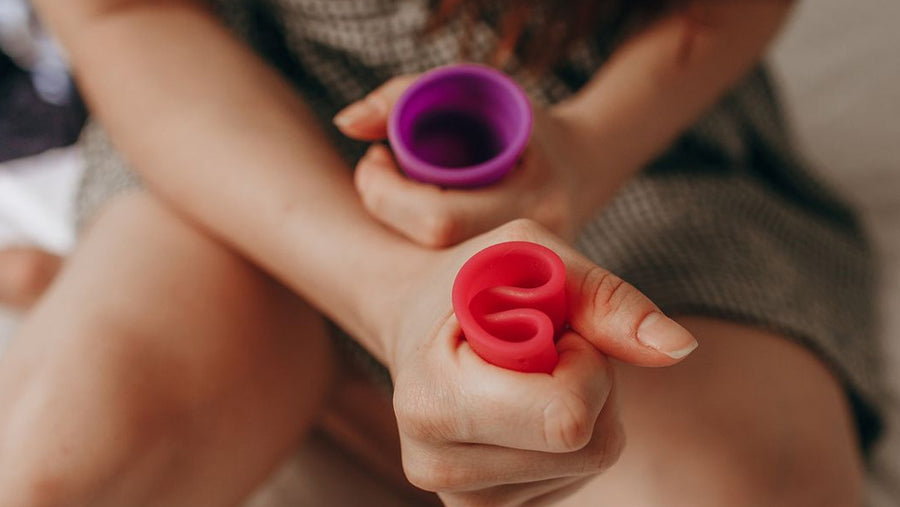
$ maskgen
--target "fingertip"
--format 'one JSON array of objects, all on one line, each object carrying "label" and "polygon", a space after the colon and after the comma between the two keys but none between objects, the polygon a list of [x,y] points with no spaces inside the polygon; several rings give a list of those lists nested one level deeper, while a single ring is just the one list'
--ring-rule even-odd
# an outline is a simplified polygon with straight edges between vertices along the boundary
[{"label": "fingertip", "polygon": [[374,140],[383,139],[386,135],[387,112],[381,111],[379,104],[367,98],[350,104],[335,115],[332,120],[333,124],[343,133],[349,137],[361,140]]},{"label": "fingertip", "polygon": [[418,75],[403,75],[393,78],[361,99],[349,105],[337,113],[332,121],[337,128],[347,136],[355,139],[372,141],[382,139],[387,136],[387,128],[388,118],[395,103],[410,84],[416,79]]},{"label": "fingertip", "polygon": [[646,316],[639,325],[637,331],[637,339],[640,343],[677,361],[684,359],[700,345],[692,334],[679,324],[659,311],[655,311]]},{"label": "fingertip", "polygon": [[339,111],[332,119],[333,124],[342,130],[352,129],[360,120],[370,114],[367,104],[361,101],[357,101],[348,105]]},{"label": "fingertip", "polygon": [[357,173],[369,171],[373,169],[383,168],[386,166],[390,167],[390,156],[383,153],[384,148],[376,144],[372,144],[357,162],[356,169]]},{"label": "fingertip", "polygon": [[365,155],[371,162],[388,167],[397,167],[390,151],[384,144],[376,143],[370,146]]}]

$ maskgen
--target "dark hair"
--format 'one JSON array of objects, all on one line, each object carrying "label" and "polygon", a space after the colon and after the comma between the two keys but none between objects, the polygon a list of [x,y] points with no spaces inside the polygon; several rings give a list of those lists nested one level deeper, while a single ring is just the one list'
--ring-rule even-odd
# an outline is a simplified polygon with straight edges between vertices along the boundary
[{"label": "dark hair", "polygon": [[[426,34],[434,31],[455,17],[459,17],[466,27],[471,27],[474,20],[484,20],[493,25],[499,34],[499,40],[488,63],[500,66],[514,53],[524,66],[532,70],[541,70],[552,66],[562,58],[575,42],[613,31],[620,36],[626,36],[629,30],[645,25],[661,15],[687,2],[676,0],[431,0],[433,15]],[[468,37],[461,42],[465,58],[469,53]]]}]

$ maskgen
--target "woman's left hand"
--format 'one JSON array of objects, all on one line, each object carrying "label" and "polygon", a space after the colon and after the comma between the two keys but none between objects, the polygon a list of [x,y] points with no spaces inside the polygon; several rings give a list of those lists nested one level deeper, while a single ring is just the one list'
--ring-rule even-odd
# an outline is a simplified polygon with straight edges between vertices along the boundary
[{"label": "woman's left hand", "polygon": [[[388,148],[381,144],[374,144],[356,166],[355,184],[364,205],[375,218],[417,243],[431,247],[443,247],[455,244],[518,218],[530,218],[571,242],[579,229],[613,193],[618,185],[585,184],[585,171],[598,171],[608,163],[591,155],[596,149],[566,117],[552,109],[535,108],[532,138],[516,168],[501,181],[490,186],[471,189],[445,188],[408,179],[398,168]],[[336,116],[334,122],[343,133],[358,140],[379,141],[386,138],[388,116],[394,104],[417,76],[402,76],[389,81],[363,99],[348,106]],[[592,181],[597,181],[597,174],[592,174]]]}]

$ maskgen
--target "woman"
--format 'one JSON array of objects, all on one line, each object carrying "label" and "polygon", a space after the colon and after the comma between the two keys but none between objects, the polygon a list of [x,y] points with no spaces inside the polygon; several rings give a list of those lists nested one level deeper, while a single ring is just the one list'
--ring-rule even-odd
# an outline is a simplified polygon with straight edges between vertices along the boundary
[{"label": "woman", "polygon": [[[31,316],[4,359],[0,388],[3,425],[0,485],[3,501],[33,504],[234,504],[251,491],[322,415],[332,432],[363,436],[366,449],[392,436],[390,395],[371,386],[357,397],[346,353],[333,350],[322,315],[335,321],[390,373],[405,474],[450,505],[517,505],[562,499],[572,505],[846,505],[860,502],[861,451],[873,429],[868,300],[870,269],[866,247],[851,214],[803,171],[790,151],[757,60],[789,9],[784,0],[673,3],[398,1],[389,0],[225,2],[212,8],[184,0],[35,2],[66,45],[85,94],[113,142],[147,186],[142,191],[95,126],[85,137],[91,169],[82,198],[84,216],[104,206],[60,279]],[[394,80],[353,104],[381,82],[462,58],[497,62],[525,84],[537,107],[535,134],[518,170],[499,186],[472,192],[444,191],[401,179],[385,147],[374,146],[349,173],[362,148],[327,126],[331,115],[351,103],[334,121],[348,137],[382,139],[387,111],[409,79]],[[449,284],[462,261],[487,244],[513,239],[537,241],[553,247],[567,263],[571,330],[559,342],[563,360],[552,376],[519,375],[486,366],[463,343],[449,308]],[[372,451],[372,471],[389,477],[399,466]],[[584,227],[579,244],[597,266],[566,244]]]}]

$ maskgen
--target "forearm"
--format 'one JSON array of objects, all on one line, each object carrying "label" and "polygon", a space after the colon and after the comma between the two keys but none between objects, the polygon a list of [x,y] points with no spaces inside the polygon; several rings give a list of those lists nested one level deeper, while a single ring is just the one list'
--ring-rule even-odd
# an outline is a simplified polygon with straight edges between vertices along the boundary
[{"label": "forearm", "polygon": [[[587,150],[597,150],[600,170],[584,175],[585,188],[620,185],[660,154],[757,63],[765,49],[777,32],[790,8],[791,0],[744,0],[729,2],[701,0],[686,12],[669,15],[627,41],[600,70],[582,91],[557,107],[557,112],[575,124]],[[600,203],[586,203],[590,207]]]},{"label": "forearm", "polygon": [[[114,142],[151,188],[190,218],[264,267],[356,334],[380,357],[383,347],[368,330],[357,300],[388,281],[396,284],[398,258],[416,254],[411,247],[371,220],[361,207],[352,186],[350,174],[293,91],[280,77],[228,33],[209,12],[187,2],[62,2],[47,0],[35,2],[69,49],[77,78],[93,110],[108,130]],[[106,3],[108,10],[92,10],[92,6]]]}]

